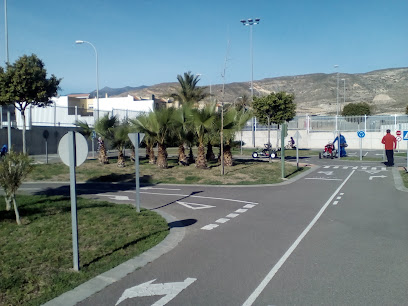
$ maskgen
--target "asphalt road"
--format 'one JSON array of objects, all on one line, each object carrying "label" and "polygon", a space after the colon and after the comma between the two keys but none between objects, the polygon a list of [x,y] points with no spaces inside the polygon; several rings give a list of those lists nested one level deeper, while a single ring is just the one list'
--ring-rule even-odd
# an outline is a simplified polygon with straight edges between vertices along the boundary
[{"label": "asphalt road", "polygon": [[[185,227],[186,234],[183,240],[173,249],[147,265],[82,301],[79,305],[320,305],[405,305],[407,300],[408,250],[407,238],[408,230],[408,194],[395,188],[392,168],[388,168],[379,162],[350,162],[327,159],[310,161],[321,165],[292,183],[273,186],[234,187],[161,185],[141,189],[141,202],[143,207],[172,215],[179,221],[176,225]],[[78,184],[78,194],[123,203],[134,203],[135,193],[131,186],[118,185],[94,186]],[[57,193],[68,191],[67,185],[50,189]],[[38,185],[24,185],[27,190],[35,191]]]}]

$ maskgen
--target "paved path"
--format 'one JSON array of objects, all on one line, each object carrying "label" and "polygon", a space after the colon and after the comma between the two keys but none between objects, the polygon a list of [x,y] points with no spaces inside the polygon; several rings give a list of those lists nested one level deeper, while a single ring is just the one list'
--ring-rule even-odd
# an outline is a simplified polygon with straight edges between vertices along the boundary
[{"label": "paved path", "polygon": [[[110,274],[110,285],[83,300],[79,305],[229,305],[293,305],[298,304],[365,305],[404,304],[408,297],[406,287],[408,271],[406,238],[408,233],[407,219],[408,215],[407,193],[396,189],[406,190],[399,182],[395,183],[394,176],[398,179],[397,168],[388,168],[379,162],[373,163],[346,162],[334,160],[320,160],[320,167],[293,182],[274,186],[231,187],[201,186],[158,186],[142,189],[141,199],[144,207],[175,217],[172,232],[178,230],[185,231],[171,244],[176,247],[167,249],[151,263],[119,279]],[[103,188],[88,191],[89,196],[107,199],[121,203],[132,203],[135,197],[131,187],[116,186],[110,190]],[[74,304],[78,300],[63,299],[62,305]],[[97,290],[87,287],[83,296]],[[57,305],[59,300],[53,300],[50,305]],[[72,292],[77,295],[82,292],[77,290]]]}]

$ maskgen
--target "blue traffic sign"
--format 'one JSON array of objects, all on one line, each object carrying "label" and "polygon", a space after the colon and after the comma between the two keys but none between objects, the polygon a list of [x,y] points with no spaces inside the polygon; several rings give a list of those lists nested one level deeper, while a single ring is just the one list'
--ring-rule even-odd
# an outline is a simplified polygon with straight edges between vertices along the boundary
[{"label": "blue traffic sign", "polygon": [[408,131],[403,131],[403,140],[408,140]]},{"label": "blue traffic sign", "polygon": [[359,138],[364,138],[365,137],[365,133],[362,129],[361,131],[357,131],[357,134]]}]

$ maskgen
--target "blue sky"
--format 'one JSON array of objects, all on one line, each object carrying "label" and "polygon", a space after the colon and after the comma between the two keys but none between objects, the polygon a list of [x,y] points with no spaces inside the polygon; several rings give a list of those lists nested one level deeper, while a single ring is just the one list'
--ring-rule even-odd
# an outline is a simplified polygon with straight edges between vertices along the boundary
[{"label": "blue sky", "polygon": [[[339,65],[339,72],[350,73],[362,73],[378,69],[408,67],[408,0],[345,0],[341,1],[301,0],[284,1],[268,0],[220,0],[190,1],[178,0],[35,0],[7,0],[9,49],[10,63],[24,54],[36,53],[43,61],[48,72],[62,78],[60,94],[87,92],[96,89],[95,52],[89,44],[76,45],[75,40],[89,41],[96,47],[99,59],[99,88],[150,85],[166,82],[176,82],[176,76],[187,71],[202,75],[199,85],[219,84],[223,82],[221,75],[226,61],[225,83],[251,81],[251,72],[249,28],[240,23],[240,19],[261,18],[260,24],[253,27],[254,80],[273,77],[314,73],[335,73],[334,65]],[[4,26],[4,0],[0,4],[0,61],[3,66],[5,61]]]}]

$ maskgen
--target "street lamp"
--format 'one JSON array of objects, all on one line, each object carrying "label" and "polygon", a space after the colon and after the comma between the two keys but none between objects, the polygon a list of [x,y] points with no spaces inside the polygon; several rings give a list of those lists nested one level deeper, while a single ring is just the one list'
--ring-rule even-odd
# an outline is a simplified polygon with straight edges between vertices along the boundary
[{"label": "street lamp", "polygon": [[234,107],[236,107],[236,102],[238,99],[242,99],[242,96],[238,96],[240,97],[235,98],[233,105],[234,103]]},{"label": "street lamp", "polygon": [[339,106],[339,70],[338,72],[339,65],[334,65],[334,67],[337,71],[337,90],[336,107],[336,131],[338,139],[338,156],[339,160],[341,156],[340,151],[340,132],[338,128],[338,124]]},{"label": "street lamp", "polygon": [[[251,71],[251,101],[253,101],[253,42],[252,44],[253,31],[252,26],[260,23],[260,18],[257,18],[253,19],[251,18],[246,20],[244,19],[239,21],[245,26],[249,26],[250,28],[250,53]],[[254,122],[254,118],[252,118],[252,131],[253,145],[255,148],[255,137]]]},{"label": "street lamp", "polygon": [[[8,65],[9,61],[9,57],[8,38],[8,31],[7,12],[7,0],[4,0],[4,4],[5,24],[5,46],[6,62]],[[7,125],[8,145],[8,150],[11,150],[11,118],[10,107],[11,106],[7,105]]]},{"label": "street lamp", "polygon": [[[345,79],[341,79],[342,82],[343,80],[343,108],[345,104],[345,86],[346,80]],[[340,109],[341,111],[341,108]]]},{"label": "street lamp", "polygon": [[[86,43],[92,46],[95,52],[96,60],[96,107],[97,111],[96,112],[96,120],[99,120],[99,85],[98,66],[98,56],[97,51],[94,45],[88,41],[76,40],[75,43],[77,44],[81,44]],[[95,106],[94,109],[95,111]]]}]

